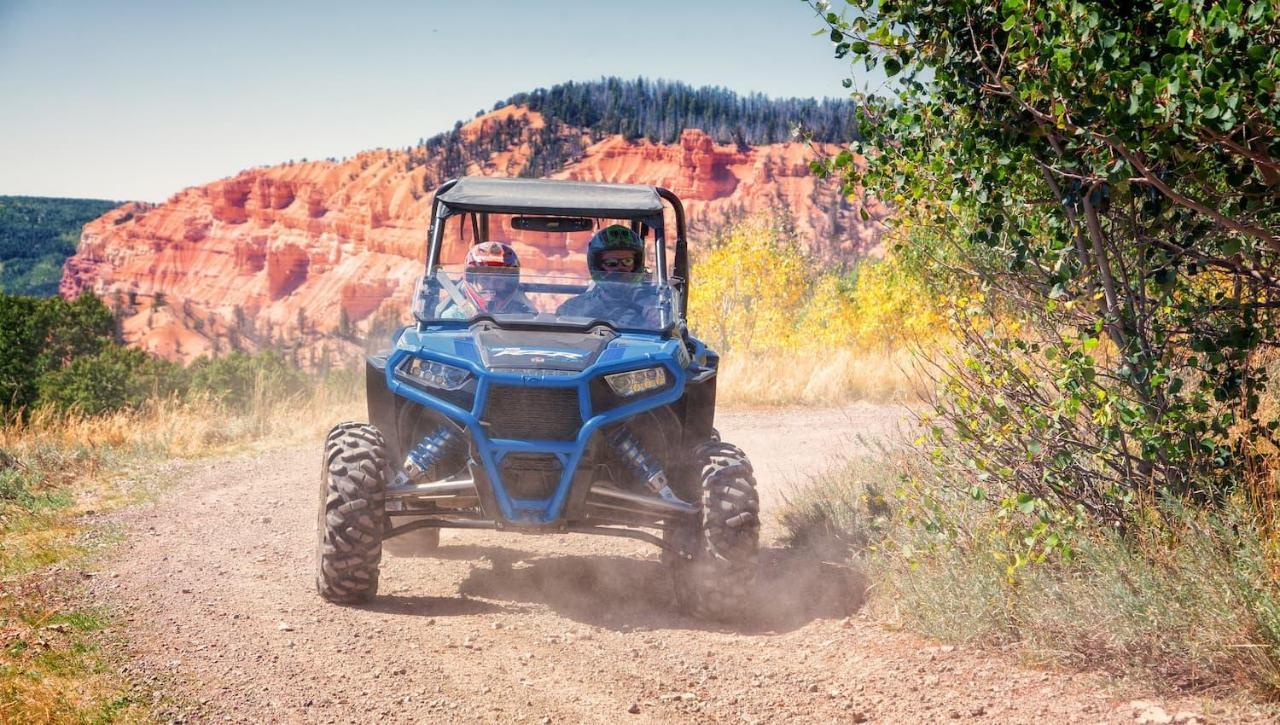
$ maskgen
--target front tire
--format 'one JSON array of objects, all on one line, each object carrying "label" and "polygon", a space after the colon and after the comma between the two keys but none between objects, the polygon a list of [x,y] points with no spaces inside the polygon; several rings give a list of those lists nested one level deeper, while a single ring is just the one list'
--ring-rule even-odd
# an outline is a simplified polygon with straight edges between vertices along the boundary
[{"label": "front tire", "polygon": [[346,422],[332,428],[326,440],[321,475],[321,498],[319,514],[316,586],[320,595],[330,601],[340,603],[358,603],[367,601],[377,593],[384,521],[385,474],[388,469],[385,444],[377,428],[367,424]]},{"label": "front tire", "polygon": [[759,501],[753,471],[745,454],[737,447],[713,439],[699,446],[694,452],[691,474],[699,477],[702,511],[699,522],[677,532],[674,537],[682,549],[692,554],[692,559],[670,557],[677,600],[684,610],[700,618],[722,620],[740,615],[747,604],[757,568],[759,540]]}]

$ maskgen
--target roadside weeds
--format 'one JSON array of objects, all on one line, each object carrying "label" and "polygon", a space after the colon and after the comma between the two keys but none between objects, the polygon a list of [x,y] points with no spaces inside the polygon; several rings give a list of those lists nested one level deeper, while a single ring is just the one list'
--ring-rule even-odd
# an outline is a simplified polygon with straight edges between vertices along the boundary
[{"label": "roadside weeds", "polygon": [[1164,504],[1141,521],[1141,529],[1123,537],[1113,532],[1080,531],[1072,541],[1071,557],[1029,562],[1017,557],[1026,550],[1025,532],[1012,516],[996,516],[997,505],[942,486],[910,452],[885,450],[847,462],[791,495],[779,515],[787,544],[847,563],[867,580],[867,611],[880,621],[930,636],[948,645],[1017,652],[1026,662],[1058,672],[1099,671],[1171,696],[1205,698],[1205,707],[1227,718],[1280,717],[1274,702],[1280,693],[1280,589],[1274,577],[1274,527],[1241,501],[1232,501],[1215,513]]},{"label": "roadside weeds", "polygon": [[0,722],[143,722],[152,720],[165,698],[149,684],[133,682],[123,672],[116,624],[107,613],[86,600],[82,585],[96,558],[118,538],[102,514],[147,501],[164,490],[185,461],[240,453],[247,447],[284,445],[318,433],[320,425],[359,414],[360,395],[356,390],[319,387],[307,396],[280,400],[256,395],[246,408],[232,409],[207,399],[154,401],[140,410],[95,417],[63,416],[37,412],[29,421],[0,427]]}]

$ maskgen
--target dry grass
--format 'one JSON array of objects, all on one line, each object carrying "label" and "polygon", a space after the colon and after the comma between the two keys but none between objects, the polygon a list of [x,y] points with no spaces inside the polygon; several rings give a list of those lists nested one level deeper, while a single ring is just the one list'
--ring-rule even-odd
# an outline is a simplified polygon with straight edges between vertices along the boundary
[{"label": "dry grass", "polygon": [[989,644],[1015,644],[1029,656],[1075,668],[1096,669],[1141,680],[1162,690],[1230,695],[1247,689],[1269,700],[1280,693],[1280,592],[1271,572],[1265,528],[1243,502],[1229,502],[1222,510],[1209,512],[1170,508],[1147,519],[1142,530],[1125,537],[1102,531],[1082,532],[1075,541],[1073,559],[1028,566],[1011,577],[1001,553],[1007,547],[986,512],[963,511],[973,505],[957,499],[944,505],[957,528],[949,536],[899,527],[873,563],[881,581],[880,612],[910,627],[947,640]]},{"label": "dry grass", "polygon": [[1277,521],[1238,496],[1215,510],[1196,510],[1167,503],[1151,509],[1126,536],[1099,530],[1076,531],[1070,559],[1055,558],[1010,570],[1011,553],[1023,547],[1022,533],[988,503],[945,485],[917,456],[906,453],[857,459],[823,477],[789,501],[779,517],[794,545],[847,556],[871,582],[869,605],[880,617],[943,640],[982,646],[1015,647],[1028,657],[1077,669],[1093,669],[1133,678],[1161,690],[1232,695],[1246,690],[1271,701],[1280,696],[1280,584],[1277,580]]},{"label": "dry grass", "polygon": [[8,581],[0,594],[0,616],[4,617],[0,632],[0,722],[141,722],[150,720],[150,704],[130,690],[112,665],[114,643],[104,631],[110,622],[104,614],[76,602],[78,585],[73,573],[63,572],[41,579],[30,577]]},{"label": "dry grass", "polygon": [[360,389],[349,385],[321,386],[310,395],[281,399],[260,388],[242,405],[230,408],[207,399],[160,400],[142,409],[94,418],[37,413],[29,422],[0,427],[0,722],[96,722],[148,720],[152,702],[141,703],[125,678],[116,671],[102,631],[109,623],[103,615],[86,607],[68,570],[88,565],[106,537],[84,514],[108,511],[142,500],[160,487],[157,476],[147,474],[161,462],[233,453],[246,446],[273,446],[317,436],[335,421],[363,416]]},{"label": "dry grass", "polygon": [[747,354],[730,354],[722,360],[717,391],[718,402],[728,405],[775,405],[844,403],[859,400],[886,402],[914,402],[924,398],[928,389],[926,379],[920,375],[909,351],[881,352],[838,349],[833,352],[803,351],[775,351]]},{"label": "dry grass", "polygon": [[788,546],[812,550],[831,558],[849,557],[858,558],[883,536],[883,530],[890,522],[891,511],[884,492],[895,488],[897,473],[886,454],[861,456],[848,459],[841,465],[824,472],[812,481],[785,494],[778,520],[785,530],[784,543]]}]

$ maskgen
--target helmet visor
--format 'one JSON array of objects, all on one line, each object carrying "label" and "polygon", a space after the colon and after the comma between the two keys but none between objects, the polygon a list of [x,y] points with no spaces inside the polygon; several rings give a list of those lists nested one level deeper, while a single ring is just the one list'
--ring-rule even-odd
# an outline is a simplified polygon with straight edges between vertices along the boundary
[{"label": "helmet visor", "polygon": [[504,299],[514,294],[518,288],[519,282],[519,276],[517,268],[494,266],[480,266],[466,270],[466,281],[476,294],[487,301],[492,301],[496,299]]}]

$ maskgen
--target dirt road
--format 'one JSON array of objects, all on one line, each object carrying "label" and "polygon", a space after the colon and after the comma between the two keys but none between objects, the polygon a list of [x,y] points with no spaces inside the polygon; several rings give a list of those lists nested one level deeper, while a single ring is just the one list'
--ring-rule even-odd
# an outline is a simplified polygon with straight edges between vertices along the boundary
[{"label": "dirt road", "polygon": [[[321,602],[312,586],[319,443],[198,466],[157,503],[125,516],[130,535],[94,579],[95,593],[118,611],[127,628],[135,675],[175,684],[182,709],[171,715],[198,721],[350,722],[459,720],[556,722],[743,721],[844,721],[1133,722],[1132,693],[1111,692],[1100,678],[1023,670],[1008,658],[939,646],[907,634],[893,633],[855,612],[850,582],[838,567],[793,559],[772,545],[764,554],[760,589],[752,618],[733,627],[712,626],[674,613],[669,579],[653,548],[639,542],[586,536],[540,537],[445,531],[441,549],[431,558],[384,557],[380,596],[367,606],[343,607]],[[787,486],[801,484],[831,462],[831,456],[858,445],[853,436],[880,437],[895,427],[899,414],[894,408],[863,405],[828,411],[728,411],[718,421],[726,439],[740,444],[755,460],[767,514]]]}]

